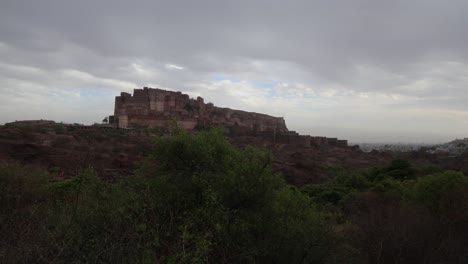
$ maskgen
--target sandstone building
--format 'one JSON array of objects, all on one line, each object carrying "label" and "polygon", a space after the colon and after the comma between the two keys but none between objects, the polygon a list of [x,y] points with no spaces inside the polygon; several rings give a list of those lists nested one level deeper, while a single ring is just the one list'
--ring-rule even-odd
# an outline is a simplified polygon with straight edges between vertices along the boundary
[{"label": "sandstone building", "polygon": [[306,146],[321,145],[347,146],[347,142],[342,140],[319,137],[303,136],[287,129],[284,118],[280,117],[275,117],[263,114],[238,110],[227,108],[216,107],[211,103],[205,103],[203,98],[199,97],[195,99],[190,98],[187,94],[159,89],[145,87],[142,89],[134,89],[133,94],[122,92],[120,96],[116,96],[115,103],[114,115],[109,118],[110,123],[119,128],[155,128],[166,129],[170,126],[172,122],[177,121],[178,125],[188,130],[203,128],[214,126],[220,126],[225,128],[231,136],[259,136],[273,142],[295,144]]}]

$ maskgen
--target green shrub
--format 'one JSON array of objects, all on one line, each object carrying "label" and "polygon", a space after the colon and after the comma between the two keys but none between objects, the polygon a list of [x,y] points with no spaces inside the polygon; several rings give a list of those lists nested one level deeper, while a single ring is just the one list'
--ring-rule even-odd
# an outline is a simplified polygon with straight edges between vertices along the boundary
[{"label": "green shrub", "polygon": [[439,211],[446,201],[445,198],[451,193],[455,192],[456,190],[468,187],[468,179],[464,176],[462,172],[451,171],[447,171],[442,173],[438,173],[418,178],[413,185],[409,187],[406,195],[407,199],[417,202],[422,205],[435,211]]},{"label": "green shrub", "polygon": [[48,206],[47,207],[48,194],[46,186],[47,182],[50,177],[46,171],[33,167],[28,166],[24,167],[17,163],[9,164],[0,162],[0,257],[3,263],[12,263],[23,262],[28,263],[36,261],[40,257],[41,247],[49,246],[48,234],[44,229],[47,216]]},{"label": "green shrub", "polygon": [[0,200],[2,213],[7,213],[9,210],[22,209],[29,206],[33,203],[39,202],[46,198],[47,194],[44,187],[50,177],[50,176],[46,171],[33,167],[24,167],[17,163],[7,164],[9,163],[0,163]]}]

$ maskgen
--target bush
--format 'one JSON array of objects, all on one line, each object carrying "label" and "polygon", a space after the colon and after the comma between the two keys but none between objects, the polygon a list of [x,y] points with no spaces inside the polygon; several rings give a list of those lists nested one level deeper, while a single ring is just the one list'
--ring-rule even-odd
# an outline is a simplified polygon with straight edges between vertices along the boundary
[{"label": "bush", "polygon": [[442,173],[438,173],[418,178],[412,187],[410,187],[407,194],[407,198],[420,204],[438,213],[443,207],[450,206],[450,202],[448,199],[449,195],[468,187],[468,179],[461,172],[451,171],[447,171]]},{"label": "bush", "polygon": [[48,193],[45,187],[49,178],[48,172],[32,167],[24,167],[16,163],[10,164],[4,163],[0,163],[0,254],[3,263],[30,262],[35,261],[40,258],[38,245],[46,246],[49,245],[48,236],[44,229],[47,216],[47,205]]}]

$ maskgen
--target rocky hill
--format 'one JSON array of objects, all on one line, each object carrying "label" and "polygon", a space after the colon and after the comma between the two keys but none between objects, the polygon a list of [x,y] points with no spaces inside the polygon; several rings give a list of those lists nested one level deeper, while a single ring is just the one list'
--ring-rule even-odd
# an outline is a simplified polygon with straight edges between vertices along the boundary
[{"label": "rocky hill", "polygon": [[459,156],[465,154],[468,150],[468,138],[463,138],[465,139],[457,139],[447,143],[434,146],[428,149],[428,152],[433,153],[447,153],[448,155],[455,156]]},{"label": "rocky hill", "polygon": [[[97,126],[86,126],[75,124],[63,124],[50,121],[39,120],[37,121],[24,121],[9,123],[0,127],[0,160],[11,161],[17,161],[22,163],[39,165],[57,173],[59,177],[71,177],[75,175],[86,166],[93,166],[102,177],[111,178],[129,173],[135,169],[151,151],[153,146],[152,140],[162,135],[160,131],[153,129],[119,129]],[[329,177],[331,168],[362,168],[385,164],[392,158],[385,155],[368,154],[352,148],[346,148],[324,145],[320,147],[308,147],[285,143],[275,143],[266,138],[258,136],[238,136],[229,138],[230,142],[239,148],[249,145],[254,145],[269,149],[273,153],[275,170],[282,173],[289,182],[296,185],[323,181]]]}]

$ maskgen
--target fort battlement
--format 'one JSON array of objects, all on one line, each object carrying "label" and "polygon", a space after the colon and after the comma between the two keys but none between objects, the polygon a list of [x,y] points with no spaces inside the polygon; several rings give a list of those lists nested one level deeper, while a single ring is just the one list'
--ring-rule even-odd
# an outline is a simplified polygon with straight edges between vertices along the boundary
[{"label": "fort battlement", "polygon": [[194,99],[183,93],[145,87],[142,89],[134,89],[133,94],[123,93],[115,98],[115,105],[114,116],[110,119],[120,128],[148,127],[149,128],[167,128],[172,121],[176,118],[179,125],[189,130],[193,130],[197,127],[220,126],[228,128],[233,134],[244,135],[259,133],[267,131],[271,131],[277,133],[288,133],[284,118],[271,116],[257,113],[218,107],[210,103],[204,103],[204,99],[200,97]]},{"label": "fort battlement", "polygon": [[291,144],[309,147],[331,146],[346,147],[348,141],[334,138],[316,137],[305,135],[300,135],[294,131],[289,131],[283,117],[275,117],[264,114],[214,106],[211,102],[206,104],[201,96],[194,99],[183,93],[153,88],[144,87],[143,89],[134,89],[133,94],[123,92],[115,98],[115,104],[114,115],[109,118],[110,123],[119,128],[155,128],[168,129],[176,119],[178,125],[188,130],[214,126],[218,126],[226,128],[231,136],[258,136],[275,143]]}]

